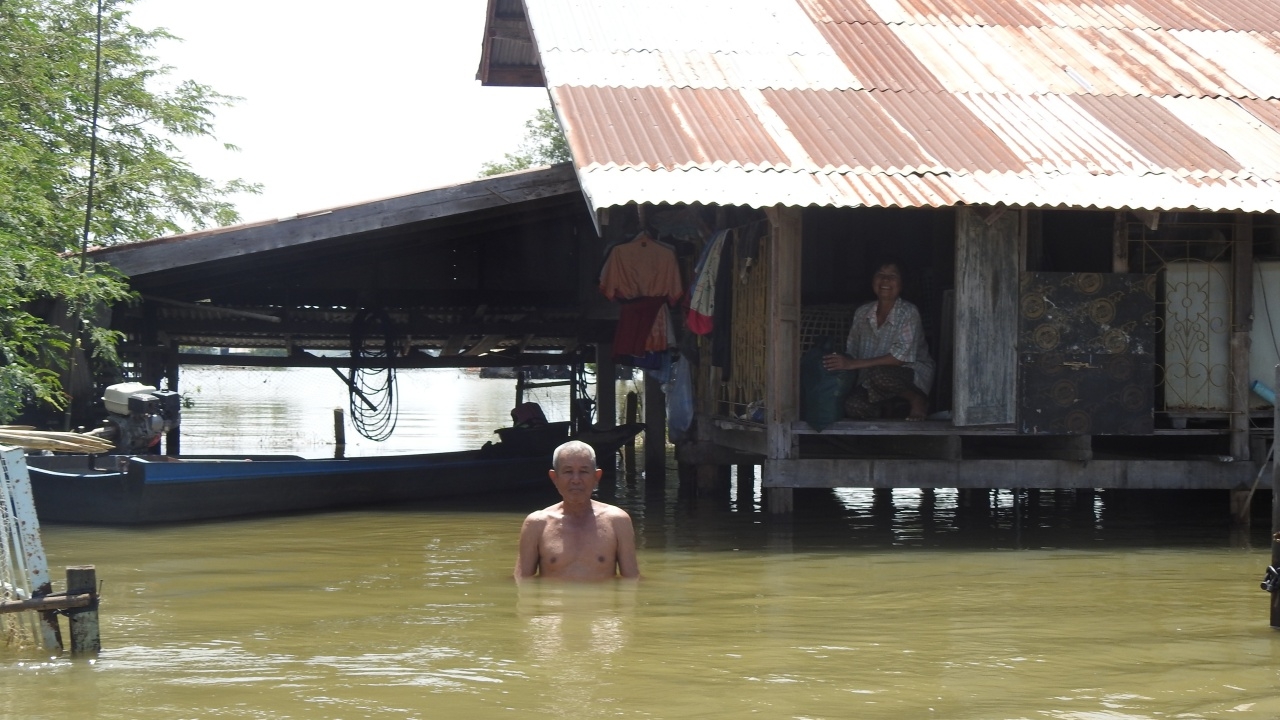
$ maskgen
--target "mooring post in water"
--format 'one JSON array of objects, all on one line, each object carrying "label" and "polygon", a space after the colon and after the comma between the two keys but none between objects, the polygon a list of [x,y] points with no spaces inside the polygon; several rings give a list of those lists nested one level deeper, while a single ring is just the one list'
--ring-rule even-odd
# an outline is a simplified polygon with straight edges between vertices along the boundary
[{"label": "mooring post in water", "polygon": [[84,594],[90,595],[91,600],[89,605],[64,611],[68,615],[72,655],[98,654],[101,649],[99,628],[97,583],[95,566],[87,565],[66,567],[66,593],[70,596]]},{"label": "mooring post in water", "polygon": [[[624,471],[628,484],[634,484],[636,477],[636,460],[635,437],[633,434],[623,446],[623,457]],[[636,392],[631,391],[626,394],[625,405],[625,421],[628,426],[634,425],[638,419],[638,397]]]},{"label": "mooring post in water", "polygon": [[651,376],[646,376],[644,382],[644,403],[645,425],[644,437],[645,455],[645,494],[651,497],[664,495],[665,491],[666,447],[666,429],[667,423],[666,396],[659,381]]},{"label": "mooring post in water", "polygon": [[343,409],[339,407],[335,407],[333,411],[334,417],[335,458],[342,458],[345,453],[345,418]]}]

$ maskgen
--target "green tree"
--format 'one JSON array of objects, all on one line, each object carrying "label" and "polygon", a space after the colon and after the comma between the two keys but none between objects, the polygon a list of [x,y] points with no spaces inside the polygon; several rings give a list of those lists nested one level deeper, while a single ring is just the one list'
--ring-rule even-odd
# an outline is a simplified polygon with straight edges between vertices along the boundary
[{"label": "green tree", "polygon": [[487,162],[482,165],[480,176],[485,177],[545,165],[567,162],[572,159],[566,139],[552,111],[548,108],[540,108],[525,124],[526,134],[518,150],[514,153],[505,153],[502,162]]},{"label": "green tree", "polygon": [[95,100],[97,6],[84,0],[0,0],[0,423],[11,419],[27,404],[61,407],[65,400],[56,371],[67,361],[69,348],[83,334],[93,352],[111,357],[114,336],[94,322],[91,310],[129,298],[128,286],[105,266],[83,265],[77,253],[84,239],[97,246],[161,237],[191,227],[231,224],[239,218],[227,196],[257,188],[240,181],[219,184],[196,173],[183,159],[175,142],[182,137],[212,136],[214,110],[236,100],[190,80],[162,87],[172,69],[160,64],[152,53],[156,42],[173,38],[164,29],[144,30],[129,24],[128,0],[102,0],[101,64],[92,216],[87,237],[84,228],[89,191],[91,145]]}]

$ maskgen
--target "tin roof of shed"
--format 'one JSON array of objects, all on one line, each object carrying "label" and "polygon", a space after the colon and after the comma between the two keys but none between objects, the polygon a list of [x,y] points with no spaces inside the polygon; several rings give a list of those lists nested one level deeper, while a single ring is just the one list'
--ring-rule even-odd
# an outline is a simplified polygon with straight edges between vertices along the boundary
[{"label": "tin roof of shed", "polygon": [[[582,189],[595,209],[632,202],[909,207],[973,204],[1266,212],[1280,209],[1280,9],[1274,0],[611,0],[525,0],[526,19],[512,0],[491,0],[491,28],[500,14],[507,29],[501,56],[508,72],[522,63],[540,69],[570,144]],[[512,26],[531,30],[526,44],[511,45]]]}]

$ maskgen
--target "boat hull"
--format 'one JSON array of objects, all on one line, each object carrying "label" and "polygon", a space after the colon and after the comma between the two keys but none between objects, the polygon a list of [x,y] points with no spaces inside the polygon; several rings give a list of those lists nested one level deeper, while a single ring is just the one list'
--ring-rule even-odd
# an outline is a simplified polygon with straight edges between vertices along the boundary
[{"label": "boat hull", "polygon": [[551,487],[546,473],[550,454],[511,454],[489,449],[449,453],[338,459],[306,459],[287,456],[166,458],[162,456],[94,457],[97,468],[90,468],[90,457],[29,457],[28,466],[38,517],[42,523],[111,524],[122,525],[175,522],[416,502],[489,493],[522,492]]}]

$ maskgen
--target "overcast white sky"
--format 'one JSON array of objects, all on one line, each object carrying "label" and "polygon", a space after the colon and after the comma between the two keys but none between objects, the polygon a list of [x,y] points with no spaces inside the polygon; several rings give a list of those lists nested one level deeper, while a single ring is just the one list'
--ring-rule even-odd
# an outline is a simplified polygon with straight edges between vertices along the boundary
[{"label": "overcast white sky", "polygon": [[[162,63],[173,66],[174,79],[192,79],[242,99],[235,107],[219,111],[215,125],[219,143],[186,143],[184,153],[198,173],[221,180],[238,177],[265,185],[262,195],[235,198],[244,222],[251,222],[474,180],[482,163],[516,150],[524,134],[524,122],[549,102],[544,88],[481,87],[475,76],[479,64],[486,0],[367,0],[357,3],[322,0],[225,0],[201,4],[186,0],[138,0],[132,7],[132,23],[143,28],[163,27],[184,40],[156,48]],[[240,152],[223,151],[221,141],[239,145]]]}]

